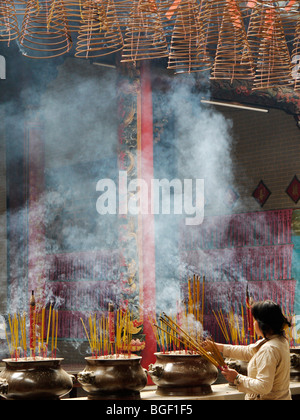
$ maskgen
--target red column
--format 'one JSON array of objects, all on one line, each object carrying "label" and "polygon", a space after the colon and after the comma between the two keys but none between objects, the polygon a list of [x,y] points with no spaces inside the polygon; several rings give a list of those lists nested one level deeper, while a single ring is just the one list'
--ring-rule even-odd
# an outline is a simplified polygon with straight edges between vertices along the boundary
[{"label": "red column", "polygon": [[155,359],[154,353],[156,352],[156,342],[151,325],[148,318],[149,312],[155,312],[156,304],[155,258],[155,235],[154,216],[151,212],[151,199],[150,195],[151,189],[151,181],[154,177],[153,160],[153,121],[152,98],[152,92],[150,68],[148,62],[143,62],[141,66],[141,78],[140,111],[141,115],[140,124],[140,131],[141,135],[140,140],[140,174],[143,180],[147,181],[148,189],[148,213],[141,216],[142,232],[142,259],[143,289],[142,300],[144,319],[144,334],[146,334],[146,347],[143,353],[143,364],[146,369],[150,363],[154,363]]}]

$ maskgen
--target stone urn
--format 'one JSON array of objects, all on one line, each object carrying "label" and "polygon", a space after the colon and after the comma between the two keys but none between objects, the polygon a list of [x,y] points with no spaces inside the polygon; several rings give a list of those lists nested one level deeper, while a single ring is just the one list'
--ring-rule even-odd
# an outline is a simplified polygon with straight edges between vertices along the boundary
[{"label": "stone urn", "polygon": [[290,359],[291,363],[290,378],[292,382],[299,382],[300,380],[300,347],[293,347],[295,348],[290,348]]},{"label": "stone urn", "polygon": [[157,395],[166,396],[185,396],[206,395],[212,393],[211,385],[215,382],[218,376],[218,370],[214,365],[198,354],[190,354],[183,351],[175,351],[177,352],[159,353],[155,353],[156,359],[155,364],[149,366],[148,372],[152,380],[157,386]]},{"label": "stone urn", "polygon": [[[67,394],[72,390],[74,377],[70,375],[62,369],[61,362],[65,359],[59,358],[37,358],[17,359],[4,359],[5,367],[0,374],[0,384],[1,394],[5,399],[12,400],[57,400]],[[1,388],[1,381],[4,385],[5,392],[3,392],[3,385]]]},{"label": "stone urn", "polygon": [[[247,374],[248,362],[243,361],[235,359],[229,358],[228,357],[225,361],[226,365],[231,369],[232,369],[236,370],[239,374],[247,376]],[[235,387],[237,386],[233,383],[229,382],[228,385],[231,386]]]},{"label": "stone urn", "polygon": [[8,391],[8,384],[6,380],[2,379],[0,379],[0,397],[4,398],[4,395],[6,395]]},{"label": "stone urn", "polygon": [[147,385],[147,372],[141,367],[141,357],[134,355],[130,356],[124,355],[110,355],[112,356],[94,357],[89,357],[85,358],[86,362],[86,366],[84,370],[78,374],[77,378],[82,387],[88,394],[88,399],[94,400],[111,399],[140,399],[140,391]]}]

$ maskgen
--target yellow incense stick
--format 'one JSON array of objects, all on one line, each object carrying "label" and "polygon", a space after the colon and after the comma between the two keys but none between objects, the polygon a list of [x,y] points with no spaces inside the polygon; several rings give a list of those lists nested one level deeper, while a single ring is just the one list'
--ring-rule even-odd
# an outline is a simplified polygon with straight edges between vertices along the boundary
[{"label": "yellow incense stick", "polygon": [[80,318],[86,334],[86,336],[89,342],[90,347],[92,350],[92,347],[90,339],[86,328],[82,318]]}]

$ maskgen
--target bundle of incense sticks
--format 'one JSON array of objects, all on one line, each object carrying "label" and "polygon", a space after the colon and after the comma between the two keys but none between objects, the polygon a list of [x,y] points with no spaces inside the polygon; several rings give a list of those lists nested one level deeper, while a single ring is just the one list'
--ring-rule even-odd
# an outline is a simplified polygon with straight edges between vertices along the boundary
[{"label": "bundle of incense sticks", "polygon": [[[155,322],[154,327],[165,334],[165,337],[168,336],[174,341],[175,340],[182,345],[186,352],[197,354],[202,356],[222,371],[226,365],[222,356],[217,347],[212,339],[207,340],[203,340],[199,343],[169,316],[164,313],[159,317],[161,324],[159,325]],[[155,332],[156,336],[159,337],[158,331]],[[206,347],[208,350],[207,352]]]},{"label": "bundle of incense sticks", "polygon": [[233,308],[230,309],[229,313],[224,315],[223,311],[220,309],[216,311],[213,310],[213,313],[224,338],[226,343],[229,343],[237,345],[247,345],[252,343],[258,338],[253,328],[248,328],[249,320],[248,322],[249,316],[245,317],[245,312],[242,304],[241,309],[239,314],[235,312]]},{"label": "bundle of incense sticks", "polygon": [[87,340],[88,340],[92,357],[100,357],[112,355],[126,355],[130,358],[132,351],[132,338],[131,327],[133,320],[133,314],[128,310],[126,311],[119,309],[115,312],[114,305],[110,303],[109,305],[108,312],[100,314],[90,314],[87,320],[88,324],[88,328],[85,324],[84,320],[81,317],[81,320]]},{"label": "bundle of incense sticks", "polygon": [[[232,306],[229,313],[224,316],[222,309],[216,311],[212,311],[219,327],[226,342],[237,345],[247,345],[252,343],[258,338],[255,331],[254,326],[254,320],[252,314],[251,308],[253,303],[253,299],[249,293],[248,284],[246,290],[245,308],[241,302],[240,309],[235,309],[234,310]],[[237,308],[238,306],[234,304],[234,308]]]},{"label": "bundle of incense sticks", "polygon": [[188,332],[196,341],[201,340],[204,328],[204,318],[205,276],[202,277],[202,286],[200,276],[194,274],[192,278],[188,278],[187,285],[187,294],[184,290],[184,297],[181,302],[181,304],[177,304],[178,308],[177,310],[178,314],[178,317],[184,325],[184,327]]},{"label": "bundle of incense sticks", "polygon": [[49,357],[56,358],[58,330],[58,310],[56,310],[50,306],[48,310],[44,307],[39,308],[39,305],[36,305],[34,295],[34,291],[32,294],[30,304],[29,335],[29,344],[27,340],[28,335],[27,332],[27,316],[26,312],[20,313],[8,314],[7,320],[8,328],[5,324],[5,331],[9,352],[12,358],[16,359],[23,358],[27,359],[28,357],[35,358],[36,356],[45,358]]},{"label": "bundle of incense sticks", "polygon": [[[203,341],[204,307],[205,277],[202,277],[202,285],[200,276],[194,274],[192,278],[188,277],[187,282],[182,289],[183,296],[180,302],[177,302],[176,309],[176,314],[174,315],[172,320],[181,327],[198,343]],[[153,332],[155,336],[157,344],[161,352],[181,350],[185,348],[187,349],[172,330],[165,332],[160,317],[157,321],[155,313],[148,316],[150,322],[153,327]],[[156,324],[158,328],[154,327]]]}]

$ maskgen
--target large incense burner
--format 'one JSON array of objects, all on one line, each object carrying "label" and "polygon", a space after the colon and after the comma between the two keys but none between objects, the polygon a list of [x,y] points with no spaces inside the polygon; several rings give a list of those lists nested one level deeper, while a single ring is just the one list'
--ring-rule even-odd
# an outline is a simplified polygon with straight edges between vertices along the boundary
[{"label": "large incense burner", "polygon": [[4,370],[0,373],[0,383],[7,383],[7,386],[4,388],[5,392],[0,391],[6,399],[13,400],[48,400],[55,400],[59,399],[70,392],[73,386],[73,377],[63,370],[61,366],[62,358],[48,358],[36,357],[32,358],[4,359],[5,366]]},{"label": "large incense burner", "polygon": [[105,399],[140,399],[140,391],[147,385],[147,374],[141,365],[141,357],[133,355],[109,355],[100,357],[86,357],[85,359],[87,364],[84,370],[78,374],[78,380],[84,389],[88,394],[88,399],[94,399],[98,400]]},{"label": "large incense burner", "polygon": [[177,352],[155,353],[156,359],[155,365],[149,365],[149,373],[153,381],[157,386],[156,394],[163,396],[183,396],[204,395],[212,393],[211,385],[215,382],[218,376],[218,369],[211,363],[202,356],[198,354],[191,354],[184,351],[175,351]]}]

